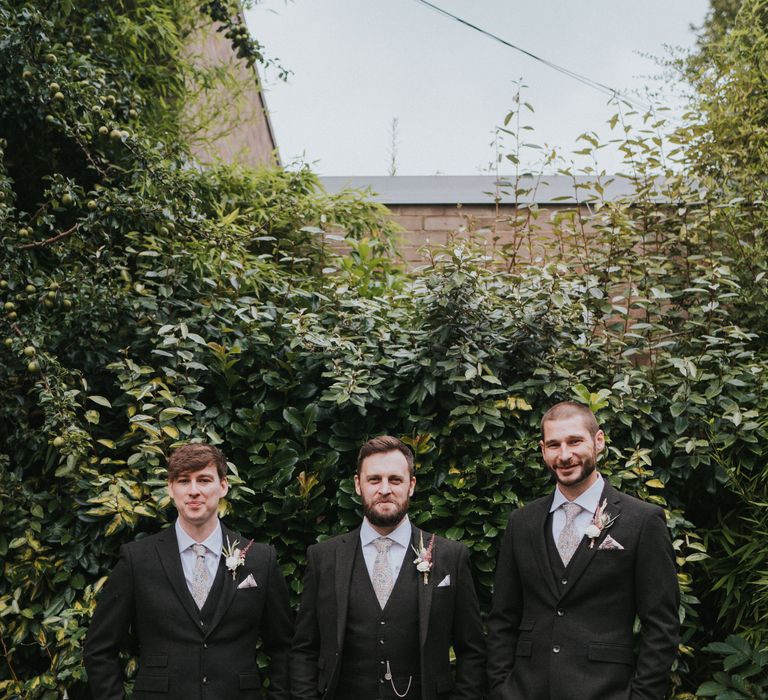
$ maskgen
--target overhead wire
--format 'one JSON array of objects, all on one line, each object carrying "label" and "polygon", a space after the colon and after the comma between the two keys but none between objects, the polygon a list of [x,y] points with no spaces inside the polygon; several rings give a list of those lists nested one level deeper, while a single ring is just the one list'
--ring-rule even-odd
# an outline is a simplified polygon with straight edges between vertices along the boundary
[{"label": "overhead wire", "polygon": [[652,110],[651,106],[635,99],[630,98],[620,91],[616,89],[543,58],[492,33],[426,0],[415,0],[418,2],[447,17],[464,25],[508,47],[513,49],[538,62],[560,73],[613,98],[620,99],[635,107],[647,110]]}]

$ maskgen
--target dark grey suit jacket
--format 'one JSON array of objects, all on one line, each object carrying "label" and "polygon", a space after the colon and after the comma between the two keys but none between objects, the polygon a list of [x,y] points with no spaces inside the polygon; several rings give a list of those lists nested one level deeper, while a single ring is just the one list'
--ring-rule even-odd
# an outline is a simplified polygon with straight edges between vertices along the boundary
[{"label": "dark grey suit jacket", "polygon": [[[269,700],[287,700],[289,696],[287,666],[292,626],[287,587],[277,564],[274,547],[254,543],[234,579],[221,558],[217,578],[223,577],[219,599],[211,601],[212,608],[208,625],[204,623],[185,582],[174,526],[158,534],[123,546],[120,558],[101,593],[85,643],[84,660],[95,700],[118,700],[124,698],[122,667],[118,655],[131,637],[138,657],[138,667],[133,696],[136,700],[147,699],[191,700],[200,698],[256,700],[261,698],[262,679],[256,661],[256,646],[260,637],[271,658]],[[248,541],[222,525],[224,542],[238,540],[242,549]],[[238,589],[238,585],[250,574],[256,580],[257,587]]]},{"label": "dark grey suit jacket", "polygon": [[[478,602],[469,566],[469,552],[463,544],[436,536],[433,551],[433,565],[426,586],[418,576],[418,600],[422,699],[429,700],[448,698],[455,700],[468,700],[481,697],[484,684],[485,647]],[[355,593],[350,588],[354,559],[360,539],[359,529],[313,546],[308,549],[308,562],[292,646],[290,666],[292,699],[297,700],[334,699],[343,652],[349,597]],[[457,663],[454,674],[449,661],[449,648],[453,646]],[[413,526],[412,544],[418,546],[421,531]],[[412,557],[407,552],[403,566],[413,566]],[[423,537],[425,546],[433,535],[424,531]],[[449,575],[450,586],[437,587]]]},{"label": "dark grey suit jacket", "polygon": [[[676,655],[679,638],[679,594],[673,549],[662,509],[622,494],[607,483],[600,501],[607,498],[609,515],[619,517],[610,528],[605,529],[591,549],[584,540],[563,577],[567,584],[556,582],[544,538],[552,536],[548,517],[553,495],[535,501],[511,514],[498,558],[492,610],[488,622],[488,672],[491,698],[497,700],[662,700],[666,697],[670,668]],[[623,551],[598,548],[609,534],[624,547]],[[632,632],[636,616],[642,624],[638,640]]]}]

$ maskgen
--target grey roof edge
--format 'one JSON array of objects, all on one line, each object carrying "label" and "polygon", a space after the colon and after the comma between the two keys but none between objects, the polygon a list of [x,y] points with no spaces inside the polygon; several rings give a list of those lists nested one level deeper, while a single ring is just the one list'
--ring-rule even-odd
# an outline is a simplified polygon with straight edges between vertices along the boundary
[{"label": "grey roof edge", "polygon": [[[582,176],[573,177],[561,175],[534,177],[524,176],[515,181],[510,178],[478,175],[466,176],[438,176],[329,176],[319,177],[322,184],[328,193],[335,194],[344,189],[371,190],[373,200],[385,204],[399,205],[416,204],[493,204],[498,196],[499,204],[534,204],[569,205],[602,199],[609,201],[631,196],[635,190],[632,180],[624,175],[602,176],[598,178]],[[594,187],[597,181],[604,190],[600,194]],[[653,197],[659,201],[664,201],[664,197]]]}]

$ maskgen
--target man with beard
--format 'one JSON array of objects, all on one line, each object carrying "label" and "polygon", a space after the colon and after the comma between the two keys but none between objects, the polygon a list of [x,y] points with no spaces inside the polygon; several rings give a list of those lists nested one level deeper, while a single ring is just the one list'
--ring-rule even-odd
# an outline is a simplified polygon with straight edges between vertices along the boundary
[{"label": "man with beard", "polygon": [[[468,549],[463,545],[413,527],[407,515],[415,485],[413,453],[395,437],[383,436],[369,440],[360,449],[354,483],[363,505],[364,519],[359,529],[309,547],[307,568],[290,658],[291,693],[294,700],[366,700],[398,698],[410,700],[472,700],[481,697],[484,683],[484,642],[478,602],[469,566]],[[449,662],[451,646],[457,659],[454,670]]]},{"label": "man with beard", "polygon": [[[605,438],[590,410],[581,404],[563,402],[550,409],[541,421],[543,458],[557,485],[553,493],[511,513],[501,547],[497,566],[492,610],[488,622],[488,676],[492,700],[663,700],[667,695],[669,675],[679,640],[679,595],[673,550],[662,509],[618,492],[596,470],[597,455],[604,449]],[[636,618],[640,621],[639,636],[632,633]]]}]

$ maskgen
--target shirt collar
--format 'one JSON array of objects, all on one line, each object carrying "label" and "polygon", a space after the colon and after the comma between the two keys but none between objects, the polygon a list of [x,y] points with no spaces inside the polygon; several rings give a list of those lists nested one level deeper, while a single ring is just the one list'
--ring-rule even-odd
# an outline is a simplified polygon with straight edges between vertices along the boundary
[{"label": "shirt collar", "polygon": [[[604,480],[598,471],[595,483],[573,501],[589,513],[596,513],[604,486]],[[559,488],[555,487],[554,497],[549,512],[553,512],[563,504],[569,502],[567,498],[562,493]]]},{"label": "shirt collar", "polygon": [[[210,551],[218,556],[221,554],[223,541],[222,531],[220,526],[215,528],[211,534],[204,541],[200,542]],[[184,531],[177,517],[175,524],[175,529],[179,551],[181,553],[197,542],[197,541]]]},{"label": "shirt collar", "polygon": [[[407,514],[392,533],[385,536],[407,549],[411,540],[412,527]],[[364,517],[360,532],[361,545],[364,547],[369,544],[374,540],[383,536],[375,530],[366,517]]]}]

